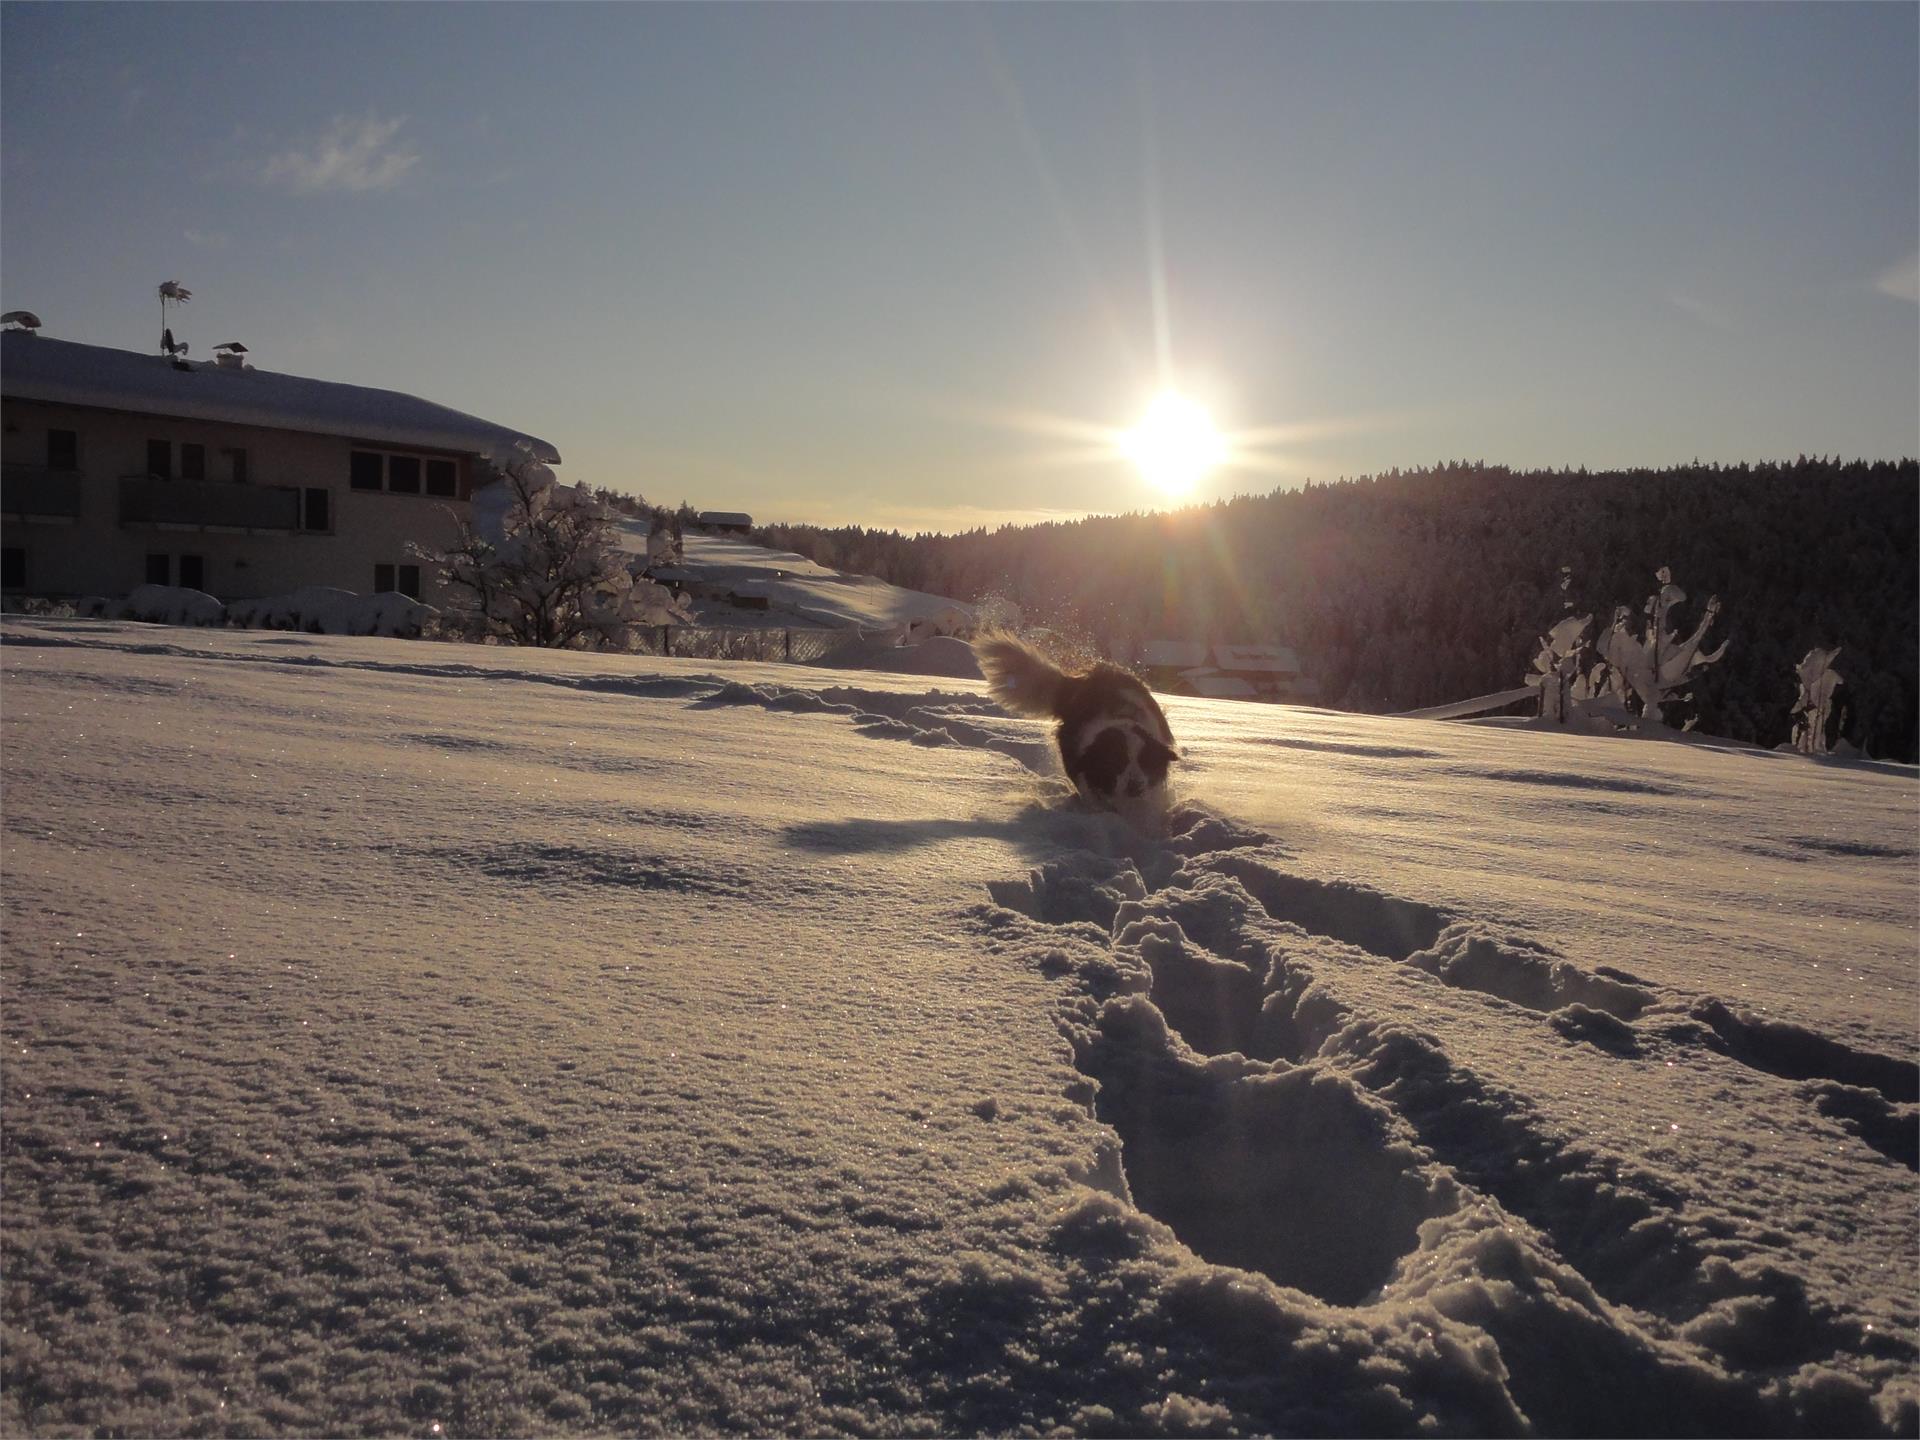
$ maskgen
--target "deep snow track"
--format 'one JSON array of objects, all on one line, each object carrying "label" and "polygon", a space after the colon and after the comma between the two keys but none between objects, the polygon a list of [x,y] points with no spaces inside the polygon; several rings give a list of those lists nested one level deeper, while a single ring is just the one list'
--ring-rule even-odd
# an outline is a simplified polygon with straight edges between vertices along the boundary
[{"label": "deep snow track", "polygon": [[[1120,1136],[1120,1171],[1105,1182],[1210,1262],[1257,1272],[1331,1305],[1389,1310],[1419,1299],[1496,1341],[1518,1417],[1550,1433],[1784,1432],[1875,1426],[1869,1395],[1886,1383],[1899,1395],[1913,1372],[1912,1301],[1862,1312],[1832,1280],[1834,1234],[1795,1244],[1826,1217],[1795,1213],[1818,1171],[1833,1195],[1887,1191],[1886,1160],[1916,1169],[1916,1066],[1803,1026],[1744,1013],[1723,998],[1656,985],[1615,966],[1587,971],[1540,943],[1358,884],[1291,873],[1273,836],[1191,804],[1174,811],[1165,840],[1131,836],[1105,817],[1088,817],[1097,847],[1040,864],[1023,880],[989,881],[982,933],[1065,982],[1058,1012],[1079,1069],[1095,1083],[1091,1109]],[[1703,1178],[1612,1151],[1541,1111],[1518,1076],[1449,1052],[1450,1035],[1477,1035],[1477,1056],[1542,1055],[1556,1092],[1618,1088],[1617,1070],[1663,1072],[1661,1109],[1693,1124],[1749,1073],[1791,1080],[1795,1128],[1839,1127],[1856,1143],[1738,1173],[1743,1196],[1728,1196],[1726,1168]],[[1045,760],[955,716],[981,714],[976,698],[839,694],[867,734],[1007,749],[1041,770]],[[1894,1217],[1850,1234],[1845,1269],[1881,1267],[1910,1234]],[[1620,792],[1671,793],[1662,783],[1508,769],[1485,778]],[[791,708],[791,692],[730,686],[726,701]],[[1564,1365],[1577,1368],[1613,1383],[1568,1385]],[[897,711],[891,729],[858,711]]]},{"label": "deep snow track", "polygon": [[[1911,1433],[1915,1425],[1915,1071],[1908,1023],[1912,778],[1699,752],[1244,706],[1174,703],[1193,793],[1156,838],[1080,808],[1054,778],[1042,727],[1004,717],[978,691],[793,673],[356,641],[7,621],[5,706],[4,1351],[0,1414],[7,1430],[976,1431],[1403,1433]],[[1822,925],[1751,902],[1823,892]]]}]

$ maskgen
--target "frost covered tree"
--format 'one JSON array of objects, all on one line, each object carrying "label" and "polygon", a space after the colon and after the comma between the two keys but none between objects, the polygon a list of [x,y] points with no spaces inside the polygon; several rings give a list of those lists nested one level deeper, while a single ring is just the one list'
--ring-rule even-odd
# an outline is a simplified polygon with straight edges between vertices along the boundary
[{"label": "frost covered tree", "polygon": [[678,567],[683,562],[683,543],[681,537],[669,524],[655,516],[647,544],[647,566],[650,570],[657,567]]},{"label": "frost covered tree", "polygon": [[1793,749],[1805,754],[1822,755],[1829,753],[1828,735],[1835,694],[1844,678],[1831,668],[1840,647],[1830,649],[1815,647],[1794,667],[1799,689],[1793,706],[1794,726],[1791,743]]},{"label": "frost covered tree", "polygon": [[1537,685],[1540,692],[1540,715],[1564,725],[1569,722],[1577,701],[1589,697],[1585,662],[1590,650],[1588,631],[1593,617],[1567,615],[1557,622],[1539,642],[1541,647],[1534,659],[1534,673],[1527,678],[1527,683]]},{"label": "frost covered tree", "polygon": [[687,601],[660,585],[635,577],[633,560],[616,544],[616,514],[584,485],[559,484],[552,470],[522,449],[497,463],[500,479],[475,494],[472,519],[461,519],[458,541],[446,551],[429,553],[444,583],[471,596],[488,633],[505,643],[556,648],[632,649],[642,628],[691,621]]},{"label": "frost covered tree", "polygon": [[1673,582],[1670,568],[1663,566],[1656,574],[1662,588],[1645,603],[1646,626],[1641,637],[1632,635],[1632,609],[1625,605],[1617,606],[1611,627],[1596,646],[1607,668],[1595,687],[1596,693],[1638,700],[1643,720],[1668,725],[1665,708],[1669,701],[1690,698],[1683,689],[1699,669],[1718,662],[1726,651],[1726,642],[1708,653],[1700,649],[1707,630],[1721,610],[1718,596],[1710,596],[1694,631],[1683,641],[1667,627],[1673,611],[1687,599],[1685,592]]},{"label": "frost covered tree", "polygon": [[1571,717],[1575,700],[1588,697],[1586,670],[1591,647],[1588,633],[1593,617],[1573,615],[1571,566],[1560,566],[1561,617],[1537,643],[1540,647],[1533,660],[1533,671],[1525,683],[1539,687],[1541,717],[1565,725]]}]

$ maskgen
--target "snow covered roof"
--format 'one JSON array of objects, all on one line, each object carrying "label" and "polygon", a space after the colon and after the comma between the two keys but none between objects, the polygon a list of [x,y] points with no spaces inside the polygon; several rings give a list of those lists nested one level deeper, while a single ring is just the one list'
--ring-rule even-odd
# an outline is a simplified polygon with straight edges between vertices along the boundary
[{"label": "snow covered roof", "polygon": [[752,524],[751,515],[741,512],[703,511],[696,516],[696,523],[705,526],[721,526],[750,528]]},{"label": "snow covered roof", "polygon": [[550,464],[561,461],[557,448],[542,439],[404,393],[252,369],[191,362],[182,370],[166,357],[53,339],[22,330],[0,333],[0,391],[8,397],[298,431],[481,454],[505,451],[526,440],[536,458]]}]

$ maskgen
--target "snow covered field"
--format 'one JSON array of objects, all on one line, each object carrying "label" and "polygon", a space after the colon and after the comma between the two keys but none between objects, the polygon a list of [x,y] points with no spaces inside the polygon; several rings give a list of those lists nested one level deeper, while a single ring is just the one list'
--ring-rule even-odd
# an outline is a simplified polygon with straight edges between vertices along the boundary
[{"label": "snow covered field", "polygon": [[0,1072],[0,1433],[1092,1432],[1909,1434],[1916,1430],[1916,780],[1911,769],[1200,700],[1166,704],[1189,756],[1168,836],[1145,839],[1067,799],[1037,725],[1005,718],[966,681],[13,617],[0,624],[4,934]]},{"label": "snow covered field", "polygon": [[[971,615],[971,608],[949,598],[895,586],[870,575],[847,573],[824,567],[801,555],[731,536],[688,533],[683,539],[684,565],[663,572],[723,596],[729,590],[766,599],[766,611],[744,611],[721,599],[695,599],[695,609],[701,624],[736,627],[808,627],[876,630],[952,614]],[[646,523],[628,519],[620,525],[622,547],[635,554],[646,554]]]}]

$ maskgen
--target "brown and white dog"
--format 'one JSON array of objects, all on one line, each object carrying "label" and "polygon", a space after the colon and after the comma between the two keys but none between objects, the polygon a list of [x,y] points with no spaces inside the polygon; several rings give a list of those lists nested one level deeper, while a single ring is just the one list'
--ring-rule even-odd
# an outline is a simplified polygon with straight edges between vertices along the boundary
[{"label": "brown and white dog", "polygon": [[1178,756],[1166,718],[1148,688],[1132,673],[1102,660],[1080,673],[1067,673],[1011,635],[994,633],[977,638],[972,645],[993,698],[1014,713],[1056,720],[1055,739],[1067,779],[1091,802],[1143,822],[1166,812],[1168,768]]}]

